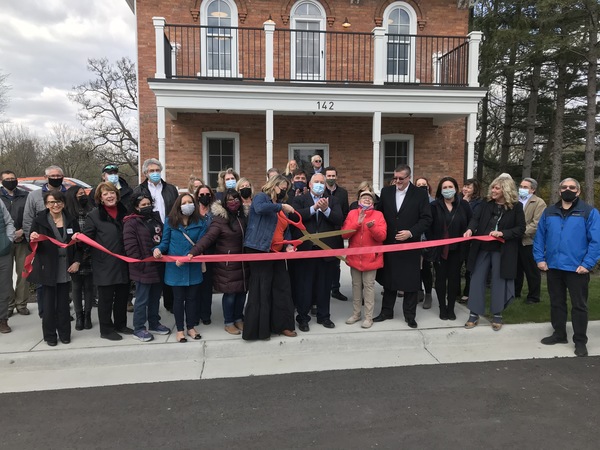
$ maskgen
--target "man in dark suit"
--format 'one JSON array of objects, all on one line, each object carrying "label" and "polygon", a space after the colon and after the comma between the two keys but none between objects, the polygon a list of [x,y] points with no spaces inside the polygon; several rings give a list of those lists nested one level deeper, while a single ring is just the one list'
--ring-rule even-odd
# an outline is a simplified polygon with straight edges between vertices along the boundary
[{"label": "man in dark suit", "polygon": [[[399,165],[394,172],[393,185],[384,187],[381,192],[380,201],[376,207],[384,214],[387,225],[387,235],[384,244],[419,242],[423,233],[428,229],[432,221],[431,211],[427,192],[414,186],[410,181],[411,175],[411,168],[407,165]],[[378,271],[377,280],[384,288],[381,313],[372,320],[379,322],[393,318],[396,295],[398,290],[404,291],[403,309],[404,317],[410,328],[417,328],[416,309],[418,302],[418,292],[421,284],[420,271],[421,250],[407,250],[396,252],[389,252],[384,254],[384,267]]]},{"label": "man in dark suit", "polygon": [[[317,322],[327,328],[335,328],[334,324],[330,319],[330,292],[336,260],[335,256],[324,258],[309,258],[302,260],[302,270],[295,271],[296,280],[294,284],[298,291],[296,297],[297,322],[301,331],[305,332],[309,331],[310,308],[314,301],[317,307]],[[343,224],[343,216],[341,207],[334,197],[327,198],[323,196],[325,189],[325,176],[321,174],[314,174],[309,183],[310,192],[294,198],[292,205],[301,218],[309,234],[336,230]],[[320,248],[310,241],[305,241],[297,250],[319,250]],[[335,237],[321,240],[332,248],[341,248]],[[299,230],[293,228],[292,235],[296,238],[301,236]]]},{"label": "man in dark suit", "polygon": [[[329,166],[324,169],[326,181],[326,187],[324,195],[326,198],[330,197],[334,197],[340,205],[342,209],[343,219],[345,220],[349,212],[348,191],[337,184],[337,172],[336,168],[332,166]],[[340,292],[340,277],[341,273],[340,268],[340,260],[337,259],[332,279],[331,294],[332,297],[342,301],[347,301],[347,297]],[[343,240],[341,236],[336,239],[338,239],[339,248],[343,248]]]}]

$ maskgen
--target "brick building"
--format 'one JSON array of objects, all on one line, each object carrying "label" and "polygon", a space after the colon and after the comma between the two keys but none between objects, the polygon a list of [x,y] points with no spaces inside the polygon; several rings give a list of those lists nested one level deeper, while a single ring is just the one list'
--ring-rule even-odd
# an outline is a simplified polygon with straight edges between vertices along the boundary
[{"label": "brick building", "polygon": [[214,186],[217,172],[230,166],[261,187],[267,167],[285,168],[287,161],[294,158],[307,166],[311,154],[320,153],[326,164],[337,167],[341,184],[353,191],[361,180],[371,180],[377,190],[388,181],[397,163],[408,163],[416,176],[428,176],[434,184],[441,176],[450,175],[460,179],[472,175],[477,105],[484,92],[477,84],[480,32],[468,33],[468,2],[452,0],[127,0],[137,17],[140,141],[140,158],[157,157],[165,163],[165,178],[170,182],[184,187],[191,172],[202,177]]}]

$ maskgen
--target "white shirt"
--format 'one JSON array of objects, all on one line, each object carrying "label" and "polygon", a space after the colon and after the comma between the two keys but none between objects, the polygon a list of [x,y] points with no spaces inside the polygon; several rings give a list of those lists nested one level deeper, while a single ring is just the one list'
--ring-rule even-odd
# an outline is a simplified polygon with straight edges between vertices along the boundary
[{"label": "white shirt", "polygon": [[[312,216],[318,212],[319,212],[325,215],[325,217],[329,217],[331,210],[329,206],[324,212],[319,209],[315,209],[314,205],[310,207],[310,212]],[[316,196],[311,192],[311,196],[313,200],[314,204],[315,203],[322,197]]]},{"label": "white shirt", "polygon": [[528,196],[523,199],[524,198],[519,197],[519,199],[525,209],[525,207],[526,205],[529,200],[533,194],[529,194]]},{"label": "white shirt", "polygon": [[165,205],[164,200],[162,196],[162,190],[163,186],[161,181],[156,185],[150,181],[148,181],[148,188],[153,199],[154,206],[153,211],[159,212],[162,221],[164,224],[166,215],[165,209]]},{"label": "white shirt", "polygon": [[408,187],[407,185],[407,188],[403,190],[396,189],[396,199],[395,197],[396,203],[397,211],[399,211],[402,205],[405,198]]}]

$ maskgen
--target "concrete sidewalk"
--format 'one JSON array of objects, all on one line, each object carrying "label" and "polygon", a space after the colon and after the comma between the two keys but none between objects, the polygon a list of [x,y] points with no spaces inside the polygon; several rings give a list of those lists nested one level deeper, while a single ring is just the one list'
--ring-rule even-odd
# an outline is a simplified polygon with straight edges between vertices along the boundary
[{"label": "concrete sidewalk", "polygon": [[[344,324],[352,311],[351,301],[331,300],[331,316],[336,325],[335,329],[327,329],[311,320],[309,333],[298,332],[298,338],[273,336],[270,341],[248,342],[224,332],[220,295],[213,295],[212,325],[197,327],[203,340],[177,344],[173,335],[156,337],[151,343],[142,343],[128,336],[117,342],[100,339],[95,309],[93,313],[94,329],[75,332],[73,327],[71,344],[48,347],[42,338],[41,323],[37,314],[37,305],[30,303],[31,316],[13,316],[9,321],[13,333],[0,336],[0,393],[168,381],[237,377],[331,370],[538,358],[573,357],[574,344],[549,346],[542,345],[539,340],[552,332],[549,324],[505,325],[500,332],[494,332],[488,322],[481,320],[479,326],[471,330],[463,329],[469,313],[465,307],[456,305],[457,321],[443,321],[438,318],[439,311],[434,293],[433,308],[424,311],[419,303],[417,315],[418,329],[410,329],[403,320],[401,306],[402,299],[398,299],[395,319],[376,324],[370,329],[361,329],[360,322],[353,325]],[[590,355],[600,355],[600,322],[591,322],[588,330]],[[342,267],[342,292],[351,296],[349,268]],[[163,324],[174,329],[174,317],[162,309]],[[381,301],[380,288],[377,284],[375,313],[379,312]],[[133,314],[127,314],[131,326]]]}]

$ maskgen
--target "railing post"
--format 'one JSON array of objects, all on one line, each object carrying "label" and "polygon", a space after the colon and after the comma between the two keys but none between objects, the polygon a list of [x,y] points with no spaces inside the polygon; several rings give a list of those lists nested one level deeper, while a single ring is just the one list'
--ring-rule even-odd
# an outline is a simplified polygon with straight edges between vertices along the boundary
[{"label": "railing post", "polygon": [[385,28],[381,27],[377,27],[372,30],[374,38],[373,82],[374,85],[384,85],[385,54]]},{"label": "railing post", "polygon": [[156,61],[156,67],[155,78],[160,79],[166,79],[165,68],[165,61],[164,38],[164,30],[166,23],[165,18],[161,17],[153,17],[153,22],[155,30]]},{"label": "railing post", "polygon": [[479,71],[478,65],[479,53],[479,48],[482,38],[483,33],[478,31],[474,31],[468,34],[469,40],[469,51],[468,74],[468,87],[479,87],[478,77]]},{"label": "railing post", "polygon": [[265,82],[274,82],[274,69],[273,65],[274,61],[274,36],[275,24],[273,20],[269,19],[263,23],[265,34]]}]

